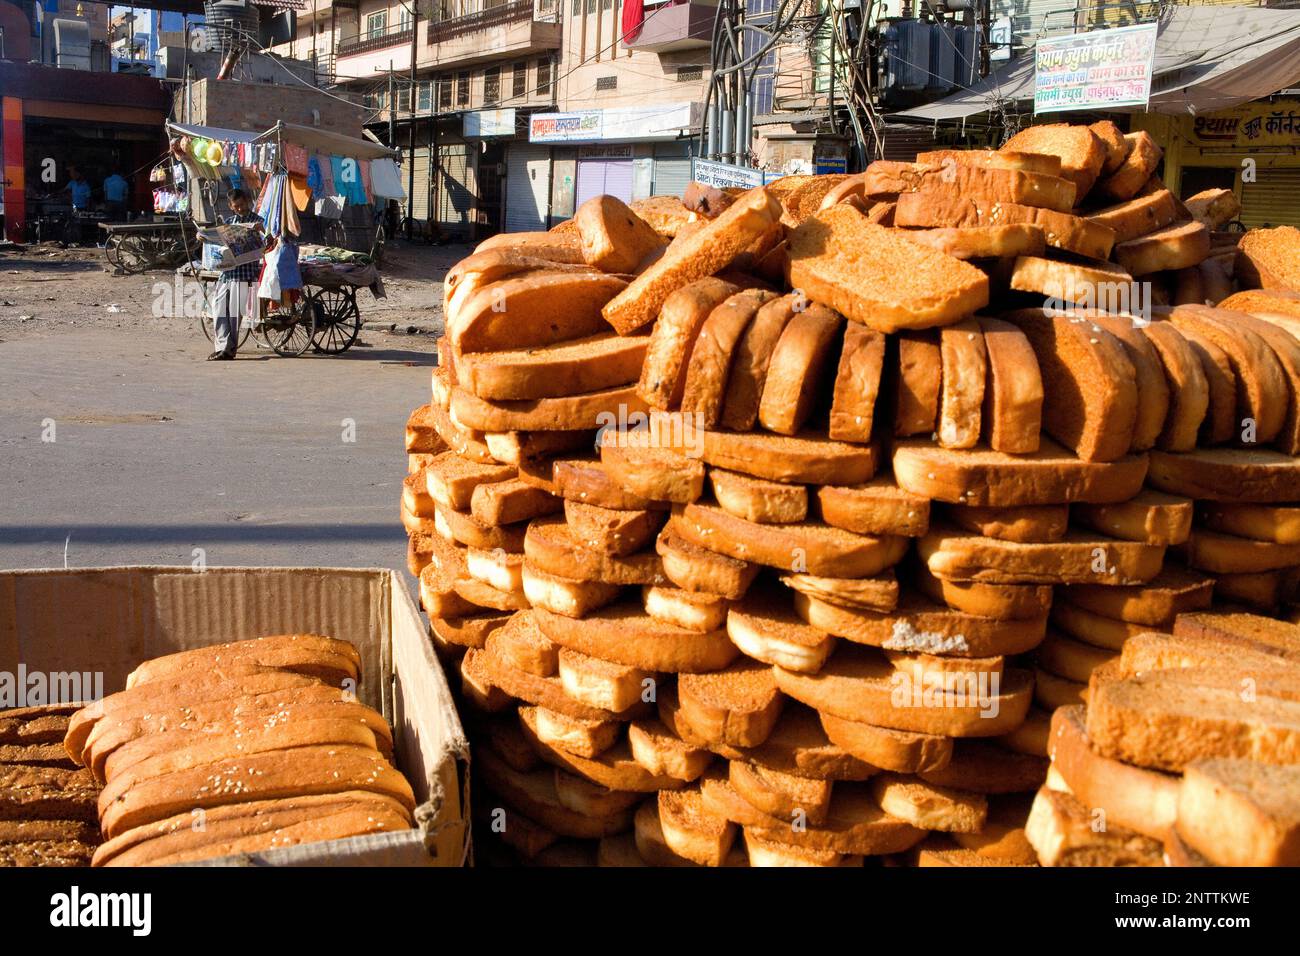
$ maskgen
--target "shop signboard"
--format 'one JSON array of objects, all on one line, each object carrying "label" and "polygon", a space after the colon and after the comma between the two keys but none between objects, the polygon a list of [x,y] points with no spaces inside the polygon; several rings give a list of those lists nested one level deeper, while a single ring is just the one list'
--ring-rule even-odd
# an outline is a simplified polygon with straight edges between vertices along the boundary
[{"label": "shop signboard", "polygon": [[1158,25],[1151,23],[1040,39],[1035,48],[1035,113],[1102,110],[1128,106],[1146,106],[1150,96]]},{"label": "shop signboard", "polygon": [[765,178],[764,171],[732,164],[692,158],[692,179],[704,185],[719,188],[752,188],[764,185]]},{"label": "shop signboard", "polygon": [[603,110],[588,110],[578,112],[533,114],[530,119],[529,142],[544,143],[588,141],[601,139]]},{"label": "shop signboard", "polygon": [[1260,102],[1244,104],[1230,109],[1201,114],[1189,119],[1190,137],[1195,144],[1203,148],[1229,148],[1248,149],[1262,147],[1300,147],[1300,100],[1278,100],[1273,102]]}]

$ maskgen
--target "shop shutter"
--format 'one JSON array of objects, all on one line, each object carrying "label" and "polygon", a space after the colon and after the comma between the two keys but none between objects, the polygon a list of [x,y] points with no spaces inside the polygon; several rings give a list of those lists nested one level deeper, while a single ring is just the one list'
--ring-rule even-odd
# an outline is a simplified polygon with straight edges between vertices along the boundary
[{"label": "shop shutter", "polygon": [[[413,162],[414,174],[414,187],[411,198],[409,215],[417,221],[426,221],[430,215],[430,151],[428,147],[416,149]],[[403,186],[408,185],[404,180]]]},{"label": "shop shutter", "polygon": [[1255,183],[1240,183],[1241,209],[1240,220],[1248,228],[1285,225],[1300,226],[1300,168],[1271,168],[1260,165],[1255,171],[1256,179]]},{"label": "shop shutter", "polygon": [[545,231],[550,185],[550,146],[521,143],[509,143],[507,157],[505,232]]},{"label": "shop shutter", "polygon": [[438,195],[440,224],[445,231],[464,237],[468,236],[474,198],[467,187],[468,165],[468,145],[459,144],[439,148],[441,178]]},{"label": "shop shutter", "polygon": [[633,164],[631,159],[579,159],[578,164],[577,193],[575,201],[577,207],[588,199],[604,194],[612,195],[626,202],[631,202],[633,174]]},{"label": "shop shutter", "polygon": [[685,145],[672,144],[671,146],[660,146],[656,148],[653,176],[652,195],[682,196],[690,180],[691,164],[688,150]]}]

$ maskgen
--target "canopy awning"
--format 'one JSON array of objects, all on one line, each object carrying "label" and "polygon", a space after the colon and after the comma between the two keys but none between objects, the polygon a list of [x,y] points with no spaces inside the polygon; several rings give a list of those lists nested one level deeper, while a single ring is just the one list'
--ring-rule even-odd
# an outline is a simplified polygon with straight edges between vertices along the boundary
[{"label": "canopy awning", "polygon": [[[1149,112],[1170,114],[1205,112],[1224,109],[1270,95],[1300,82],[1300,11],[1221,6],[1168,6],[1160,14]],[[1011,104],[1032,104],[1034,97],[1034,58],[1030,55],[1016,60],[968,88],[935,102],[889,115],[890,120],[909,122],[956,120]],[[1116,107],[1114,112],[1144,112],[1141,106]]]},{"label": "canopy awning", "polygon": [[297,124],[284,124],[259,133],[222,128],[167,122],[168,134],[189,136],[231,142],[250,142],[268,139],[279,129],[283,140],[311,150],[347,156],[359,159],[393,158],[395,151],[376,142]]}]

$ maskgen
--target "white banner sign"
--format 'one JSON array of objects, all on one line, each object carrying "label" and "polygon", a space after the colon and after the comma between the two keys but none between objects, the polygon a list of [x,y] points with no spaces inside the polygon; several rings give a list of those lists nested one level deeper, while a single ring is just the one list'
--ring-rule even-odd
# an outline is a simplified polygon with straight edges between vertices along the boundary
[{"label": "white banner sign", "polygon": [[692,179],[704,185],[720,188],[752,188],[764,185],[765,176],[763,171],[731,164],[692,158]]},{"label": "white banner sign", "polygon": [[516,131],[516,112],[514,108],[501,108],[501,109],[477,111],[464,114],[463,136],[470,137],[513,136]]},{"label": "white banner sign", "polygon": [[1035,49],[1035,113],[1104,109],[1122,106],[1146,105],[1149,101],[1158,24],[1152,23],[1129,27],[1098,30],[1092,32],[1039,39]]}]

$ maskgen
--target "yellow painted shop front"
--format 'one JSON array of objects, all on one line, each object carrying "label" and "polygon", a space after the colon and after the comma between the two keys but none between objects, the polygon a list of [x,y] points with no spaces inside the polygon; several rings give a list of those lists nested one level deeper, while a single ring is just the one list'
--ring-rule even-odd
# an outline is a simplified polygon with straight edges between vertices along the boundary
[{"label": "yellow painted shop front", "polygon": [[1236,193],[1242,204],[1241,221],[1246,228],[1285,225],[1300,226],[1300,98],[1277,97],[1269,101],[1259,101],[1220,111],[1178,116],[1135,114],[1132,123],[1132,130],[1146,129],[1165,147],[1164,180],[1182,199],[1207,188],[1230,188]]}]

